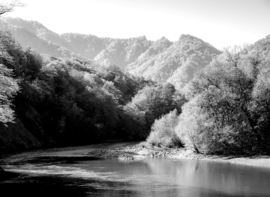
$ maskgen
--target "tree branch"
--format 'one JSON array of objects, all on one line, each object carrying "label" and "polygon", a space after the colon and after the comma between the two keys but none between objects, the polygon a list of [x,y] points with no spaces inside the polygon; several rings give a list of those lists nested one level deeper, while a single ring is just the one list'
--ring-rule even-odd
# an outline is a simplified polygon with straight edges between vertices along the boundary
[{"label": "tree branch", "polygon": [[8,12],[12,12],[13,11],[15,7],[22,7],[26,5],[24,4],[18,0],[13,0],[9,3],[3,2],[0,3],[0,16]]}]

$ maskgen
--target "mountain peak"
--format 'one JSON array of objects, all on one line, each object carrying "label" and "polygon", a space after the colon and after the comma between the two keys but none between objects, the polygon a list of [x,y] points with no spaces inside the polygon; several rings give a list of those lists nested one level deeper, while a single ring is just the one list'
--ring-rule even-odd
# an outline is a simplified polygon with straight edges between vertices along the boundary
[{"label": "mountain peak", "polygon": [[196,41],[195,40],[197,41],[204,42],[204,41],[196,37],[189,34],[182,34],[179,39],[178,41],[192,40]]},{"label": "mountain peak", "polygon": [[161,37],[161,38],[155,41],[154,44],[159,43],[173,43],[165,37]]},{"label": "mountain peak", "polygon": [[213,50],[219,53],[219,49],[218,51],[215,47],[199,38],[196,37],[188,34],[182,34],[179,39],[176,43],[178,44],[176,45],[191,45],[199,47],[200,46],[204,48],[206,47],[207,48],[211,48],[211,50]]}]

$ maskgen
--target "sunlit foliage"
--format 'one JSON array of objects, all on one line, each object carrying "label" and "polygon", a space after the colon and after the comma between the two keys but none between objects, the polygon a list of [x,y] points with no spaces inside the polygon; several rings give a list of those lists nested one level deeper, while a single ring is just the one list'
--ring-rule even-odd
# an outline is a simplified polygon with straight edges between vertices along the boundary
[{"label": "sunlit foliage", "polygon": [[151,132],[146,141],[152,145],[153,145],[161,147],[180,147],[183,145],[180,139],[175,132],[175,127],[177,126],[179,119],[178,114],[176,108],[175,110],[163,116],[159,119],[155,121],[152,127]]},{"label": "sunlit foliage", "polygon": [[269,114],[268,103],[268,82],[267,75],[270,64],[270,62],[247,48],[241,50],[230,52],[226,51],[224,55],[213,61],[208,67],[204,69],[192,83],[189,91],[190,100],[183,109],[179,124],[177,128],[180,136],[189,140],[188,144],[192,144],[195,149],[199,152],[226,154],[243,154],[266,153],[269,151]]}]

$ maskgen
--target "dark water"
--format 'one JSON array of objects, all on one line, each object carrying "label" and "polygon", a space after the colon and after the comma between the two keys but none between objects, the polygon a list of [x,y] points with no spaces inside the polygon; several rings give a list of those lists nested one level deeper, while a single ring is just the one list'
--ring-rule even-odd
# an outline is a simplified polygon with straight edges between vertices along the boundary
[{"label": "dark water", "polygon": [[180,160],[148,159],[139,161],[127,162],[122,162],[115,160],[98,160],[94,158],[44,157],[40,157],[21,162],[4,167],[10,172],[22,174],[19,176],[15,176],[9,180],[0,182],[0,186],[1,196],[76,196],[80,197],[85,196],[91,196],[116,197],[120,196],[152,197],[167,196],[172,197],[176,196],[191,197],[229,197],[270,196],[270,170],[268,169],[249,167],[222,163],[191,160]]}]

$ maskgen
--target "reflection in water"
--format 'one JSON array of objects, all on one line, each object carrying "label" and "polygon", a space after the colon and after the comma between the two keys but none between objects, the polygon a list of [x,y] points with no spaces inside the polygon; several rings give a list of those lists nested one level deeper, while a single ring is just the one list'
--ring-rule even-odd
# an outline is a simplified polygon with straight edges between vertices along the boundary
[{"label": "reflection in water", "polygon": [[136,197],[147,196],[173,196],[196,197],[211,197],[260,196],[270,196],[270,170],[222,163],[191,160],[176,160],[154,159],[125,163],[113,160],[82,160],[74,162],[61,161],[57,160],[48,162],[44,160],[40,163],[30,162],[23,164],[8,167],[8,171],[30,174],[29,180],[39,180],[42,186],[41,176],[48,185],[49,180],[52,185],[57,180],[61,180],[61,184],[70,189],[70,185],[78,191],[83,191],[83,196],[132,196]]},{"label": "reflection in water", "polygon": [[[152,173],[156,175],[162,179],[160,175],[168,176],[170,180],[165,180],[171,184],[176,184],[183,187],[189,190],[187,196],[218,196],[241,196],[270,196],[270,171],[265,169],[261,169],[237,165],[221,163],[201,161],[180,161],[160,160],[157,162],[154,160],[147,160],[146,162],[151,169]],[[187,188],[192,188],[193,191],[191,191]]]}]

